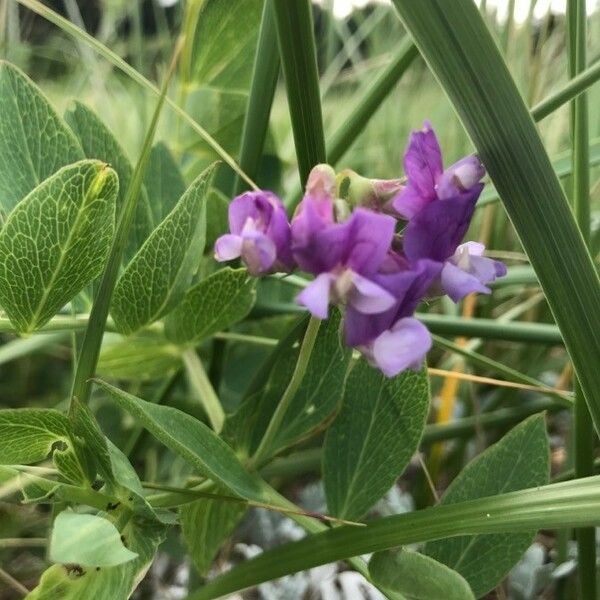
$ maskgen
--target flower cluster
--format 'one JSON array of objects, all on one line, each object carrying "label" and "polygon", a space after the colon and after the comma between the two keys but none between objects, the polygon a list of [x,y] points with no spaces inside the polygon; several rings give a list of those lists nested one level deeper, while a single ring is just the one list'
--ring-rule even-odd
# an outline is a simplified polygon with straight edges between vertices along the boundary
[{"label": "flower cluster", "polygon": [[258,276],[279,271],[289,272],[297,267],[315,277],[296,298],[315,318],[326,319],[330,303],[345,305],[344,330],[346,344],[356,348],[387,376],[394,376],[407,368],[418,369],[431,345],[429,331],[414,316],[415,308],[426,298],[446,294],[456,302],[471,292],[490,293],[487,284],[507,272],[504,265],[483,255],[484,245],[474,242],[461,243],[470,223],[477,200],[483,188],[484,167],[476,156],[468,156],[444,170],[438,141],[429,123],[425,123],[423,129],[412,133],[404,158],[405,180],[368,180],[346,170],[337,176],[329,165],[317,165],[309,176],[305,195],[289,223],[283,203],[273,193],[262,191],[247,192],[234,199],[229,208],[230,233],[216,240],[215,255],[220,262],[240,257],[252,275]]}]

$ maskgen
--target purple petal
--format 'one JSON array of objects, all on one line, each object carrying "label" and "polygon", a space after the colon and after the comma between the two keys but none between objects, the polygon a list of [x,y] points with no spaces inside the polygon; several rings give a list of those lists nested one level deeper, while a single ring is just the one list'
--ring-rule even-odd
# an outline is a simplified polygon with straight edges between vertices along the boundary
[{"label": "purple petal", "polygon": [[460,160],[448,168],[444,172],[437,182],[437,195],[439,199],[443,199],[450,198],[458,194],[469,190],[476,185],[485,175],[485,168],[477,156],[471,155]]},{"label": "purple petal", "polygon": [[258,191],[246,192],[238,196],[231,201],[228,212],[230,233],[240,235],[244,229],[248,227],[248,222],[253,223],[252,228],[261,230],[260,223],[269,221],[272,208],[267,199],[268,192]]},{"label": "purple petal", "polygon": [[363,208],[355,208],[347,224],[350,230],[347,241],[346,256],[343,263],[357,273],[366,274],[375,273],[386,257],[390,249],[396,223],[393,217],[373,212]]},{"label": "purple petal", "polygon": [[396,301],[390,309],[382,313],[367,315],[357,310],[350,304],[346,308],[345,318],[344,322],[346,343],[351,346],[358,346],[368,344],[384,331],[390,328],[394,322],[403,317],[410,316],[423,299],[431,285],[438,278],[443,264],[428,260],[420,260],[411,269],[391,274],[379,274],[374,277],[374,282],[387,290],[395,297]]},{"label": "purple petal", "polygon": [[428,197],[424,197],[419,193],[417,189],[409,185],[396,195],[392,201],[392,205],[395,211],[401,215],[405,220],[410,220],[430,202],[433,201]]},{"label": "purple petal", "polygon": [[370,315],[386,311],[392,307],[396,302],[396,298],[382,287],[370,280],[356,273],[352,273],[352,278],[353,288],[348,298],[348,302],[353,308],[362,313]]},{"label": "purple petal", "polygon": [[384,332],[374,341],[368,351],[368,357],[386,376],[393,377],[408,368],[418,370],[421,366],[426,354],[432,346],[431,337],[426,327],[415,318],[404,318],[395,323],[391,329]]},{"label": "purple petal", "polygon": [[320,319],[326,319],[328,315],[328,309],[332,284],[334,280],[333,276],[327,273],[323,273],[315,278],[297,297],[296,301],[307,308],[312,315]]},{"label": "purple petal", "polygon": [[431,199],[435,197],[435,185],[443,170],[441,150],[435,134],[429,122],[425,122],[422,130],[411,133],[408,146],[404,156],[404,170],[410,185],[421,197]]},{"label": "purple petal", "polygon": [[270,238],[263,234],[258,232],[249,232],[244,234],[241,255],[243,261],[247,267],[249,273],[254,276],[258,276],[269,272],[275,262],[277,255],[277,251],[274,243]]},{"label": "purple petal", "polygon": [[468,229],[477,200],[484,184],[478,184],[470,190],[452,198],[431,202],[412,219],[408,223],[404,232],[403,245],[404,253],[411,262],[424,258],[428,258],[435,261],[442,262],[452,256]]},{"label": "purple petal", "polygon": [[454,302],[457,302],[470,293],[476,292],[490,294],[490,289],[485,286],[475,275],[463,270],[450,262],[446,262],[441,273],[441,284],[443,289]]},{"label": "purple petal", "polygon": [[243,238],[241,236],[229,234],[225,234],[218,238],[215,243],[215,259],[220,262],[232,260],[239,257],[242,251]]}]

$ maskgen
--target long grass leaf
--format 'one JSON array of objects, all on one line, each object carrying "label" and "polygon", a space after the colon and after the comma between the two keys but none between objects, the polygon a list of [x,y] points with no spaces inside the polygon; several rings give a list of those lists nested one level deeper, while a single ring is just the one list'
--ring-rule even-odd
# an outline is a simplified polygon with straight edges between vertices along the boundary
[{"label": "long grass leaf", "polygon": [[600,281],[593,262],[529,113],[491,35],[471,0],[457,0],[451,3],[439,0],[419,4],[408,0],[394,0],[394,4],[425,59],[452,101],[490,174],[539,279],[573,362],[597,430],[600,429],[600,373],[596,367],[600,353]]}]

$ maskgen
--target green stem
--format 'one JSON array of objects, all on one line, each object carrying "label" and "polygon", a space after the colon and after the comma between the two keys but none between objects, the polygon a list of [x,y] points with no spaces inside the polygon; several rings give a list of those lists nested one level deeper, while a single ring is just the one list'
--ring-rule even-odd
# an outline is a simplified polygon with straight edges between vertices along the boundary
[{"label": "green stem", "polygon": [[390,62],[377,78],[367,86],[364,92],[354,103],[354,107],[339,129],[335,132],[327,146],[327,156],[330,164],[335,165],[363,130],[370,119],[418,55],[418,51],[411,38],[407,35],[399,45]]},{"label": "green stem", "polygon": [[[553,345],[563,345],[563,340],[559,328],[553,324],[521,322],[512,322],[481,318],[464,318],[446,315],[416,313],[416,317],[425,324],[432,333],[454,336],[476,337],[509,341]],[[298,305],[289,303],[261,303],[254,308],[251,314],[255,317],[278,314],[296,314],[305,312],[304,308]]]},{"label": "green stem", "polygon": [[[255,181],[268,129],[270,114],[280,68],[280,60],[278,52],[274,12],[272,0],[266,0],[264,4],[252,78],[252,83],[243,127],[239,161],[240,168],[251,178]],[[234,194],[238,194],[246,184],[238,174],[235,181]]]},{"label": "green stem", "polygon": [[326,159],[315,43],[313,30],[312,7],[310,0],[273,0],[275,11],[279,48],[286,85],[288,102],[301,181],[304,185],[313,166],[318,163],[325,163]]},{"label": "green stem", "polygon": [[[573,207],[576,219],[584,239],[589,247],[590,239],[589,136],[587,93],[583,93],[571,102],[573,185]],[[595,434],[591,417],[577,379],[575,386],[576,397],[575,401],[573,438],[574,448],[574,469],[577,477],[585,477],[594,474]],[[575,78],[586,69],[586,0],[568,0],[567,21],[570,77]],[[584,600],[595,600],[597,595],[596,568],[596,537],[594,528],[576,529],[578,552],[578,578],[579,596]]]},{"label": "green stem", "polygon": [[600,79],[600,60],[597,60],[594,64],[583,70],[560,89],[534,106],[531,110],[531,115],[535,121],[540,121],[568,102],[584,92]]},{"label": "green stem", "polygon": [[169,69],[164,79],[159,98],[137,163],[126,195],[123,202],[123,207],[116,233],[96,297],[93,304],[78,360],[70,397],[77,397],[82,403],[87,403],[91,392],[90,378],[93,377],[97,364],[113,291],[118,275],[122,257],[135,214],[144,174],[161,111],[165,101],[169,82],[174,71],[181,46],[178,42]]},{"label": "green stem", "polygon": [[188,348],[182,354],[183,361],[185,366],[189,381],[207,415],[213,429],[217,434],[221,432],[225,419],[225,414],[219,399],[210,381],[202,363],[194,348]]},{"label": "green stem", "polygon": [[264,462],[269,456],[269,452],[286,414],[289,407],[298,390],[306,372],[310,358],[317,336],[320,325],[320,320],[312,316],[308,324],[299,353],[295,368],[290,381],[282,397],[273,414],[262,439],[250,463],[255,467],[260,468]]}]

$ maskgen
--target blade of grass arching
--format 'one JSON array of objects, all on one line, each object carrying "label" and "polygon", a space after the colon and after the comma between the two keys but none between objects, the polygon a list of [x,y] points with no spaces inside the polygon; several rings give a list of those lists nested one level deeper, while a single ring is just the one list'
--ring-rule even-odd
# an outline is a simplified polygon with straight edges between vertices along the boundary
[{"label": "blade of grass arching", "polygon": [[[572,159],[573,169],[572,186],[573,208],[578,225],[588,246],[590,241],[589,136],[587,93],[582,93],[571,102],[572,148]],[[575,378],[575,396],[573,441],[575,473],[577,477],[585,477],[594,474],[594,462],[595,434],[589,412],[580,386]],[[585,69],[587,37],[586,32],[586,0],[569,0],[567,7],[567,22],[569,69],[569,77],[575,77]],[[596,537],[594,528],[576,529],[578,565],[577,572],[579,595],[583,600],[595,600],[597,595],[596,588]]]},{"label": "blade of grass arching", "polygon": [[275,11],[277,34],[283,71],[286,83],[287,97],[292,124],[296,152],[302,186],[306,181],[311,168],[316,164],[326,162],[325,147],[323,128],[312,14],[310,0],[296,0],[292,2],[285,0],[272,0]]},{"label": "blade of grass arching", "polygon": [[[58,27],[64,32],[74,38],[85,42],[103,57],[137,83],[155,95],[160,96],[160,89],[152,83],[114,52],[99,41],[54,11],[37,0],[15,0],[44,18]],[[253,189],[258,189],[255,183],[242,171],[237,163],[207,131],[200,125],[183,109],[175,102],[167,97],[166,102],[172,110],[192,128],[220,157],[223,161]]]},{"label": "blade of grass arching", "polygon": [[585,479],[561,483],[454,504],[437,506],[410,513],[381,518],[362,528],[343,526],[268,551],[251,560],[245,562],[210,582],[201,589],[188,596],[188,600],[209,600],[283,576],[353,556],[363,555],[397,546],[460,535],[528,531],[545,528],[600,524],[600,508],[597,499],[600,488],[600,477],[590,477]]},{"label": "blade of grass arching", "polygon": [[426,3],[415,3],[408,0],[394,0],[394,4],[425,59],[449,96],[473,141],[498,191],[539,279],[575,367],[596,428],[600,430],[600,373],[597,368],[597,358],[600,354],[600,279],[530,115],[491,36],[474,3],[469,0],[457,0],[449,4],[443,0],[432,0]]},{"label": "blade of grass arching", "polygon": [[[280,61],[278,52],[274,13],[272,0],[265,0],[262,16],[253,71],[252,81],[247,109],[245,114],[239,160],[240,167],[253,181],[256,177],[268,129],[270,113],[280,68]],[[240,193],[244,185],[243,180],[238,176],[235,181],[234,195]]]},{"label": "blade of grass arching", "polygon": [[[123,206],[109,256],[93,304],[77,362],[70,398],[76,398],[83,403],[87,403],[91,392],[91,378],[95,373],[113,292],[122,258],[135,213],[154,137],[162,109],[164,105],[170,80],[176,66],[181,44],[181,39],[176,46],[169,69],[164,79],[157,104],[145,137],[144,143],[123,202]],[[71,400],[70,411],[75,408]]]},{"label": "blade of grass arching", "polygon": [[504,375],[511,381],[543,388],[548,389],[547,393],[552,396],[566,407],[573,407],[573,401],[571,396],[553,390],[540,381],[521,372],[483,355],[468,349],[464,345],[460,345],[437,335],[432,335],[435,346],[462,356],[470,363],[485,369],[490,369],[494,372]]},{"label": "blade of grass arching", "polygon": [[598,60],[591,65],[572,78],[568,83],[534,106],[531,110],[531,115],[535,121],[540,121],[577,96],[586,90],[600,79],[600,60]]}]

